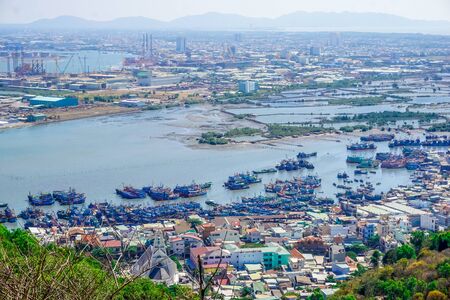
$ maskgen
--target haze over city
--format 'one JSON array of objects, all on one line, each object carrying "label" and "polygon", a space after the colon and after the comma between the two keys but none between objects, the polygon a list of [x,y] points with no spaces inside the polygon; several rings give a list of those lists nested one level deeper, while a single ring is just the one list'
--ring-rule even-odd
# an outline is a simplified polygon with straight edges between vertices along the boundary
[{"label": "haze over city", "polygon": [[0,0],[0,23],[25,23],[44,18],[52,18],[64,15],[71,15],[88,19],[105,21],[120,17],[141,16],[167,21],[186,16],[213,12],[238,14],[250,17],[268,17],[272,18],[297,11],[318,12],[371,12],[386,13],[419,20],[445,20],[450,21],[450,2],[446,0],[344,0],[340,1],[330,0],[281,0],[277,1],[265,0],[168,0],[164,1],[156,0],[139,0],[121,1],[99,0],[92,1],[88,0],[69,1],[65,0]]}]

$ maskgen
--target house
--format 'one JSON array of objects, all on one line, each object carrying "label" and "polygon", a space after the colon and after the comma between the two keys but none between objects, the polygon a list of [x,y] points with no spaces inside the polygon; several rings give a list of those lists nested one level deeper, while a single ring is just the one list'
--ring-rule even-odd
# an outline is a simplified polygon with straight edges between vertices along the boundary
[{"label": "house", "polygon": [[237,230],[229,229],[218,229],[213,231],[210,233],[209,240],[210,240],[212,245],[217,242],[236,242],[236,243],[240,241],[240,236],[238,231]]},{"label": "house", "polygon": [[167,285],[177,284],[179,279],[178,276],[177,267],[174,261],[167,256],[165,241],[161,232],[160,231],[153,241],[153,245],[149,246],[145,252],[131,268],[131,273],[135,276],[145,276],[158,283],[163,283]]},{"label": "house", "polygon": [[239,248],[238,246],[231,244],[226,245],[224,248],[230,252],[230,258],[229,262],[236,268],[241,269],[247,264],[263,264],[266,270],[279,268],[283,265],[287,266],[289,262],[290,253],[283,247],[278,244],[270,243],[263,247],[253,248]]},{"label": "house", "polygon": [[256,228],[247,228],[245,231],[245,240],[251,243],[256,243],[260,242],[261,238],[261,232]]},{"label": "house", "polygon": [[346,253],[343,245],[332,245],[329,249],[329,257],[330,261],[334,263],[337,262],[345,262]]},{"label": "house", "polygon": [[205,240],[210,237],[211,232],[212,232],[216,230],[216,227],[214,223],[205,223],[198,226],[198,231],[204,240]]},{"label": "house", "polygon": [[332,272],[337,275],[345,275],[350,273],[350,268],[348,264],[344,262],[333,262],[332,267]]},{"label": "house", "polygon": [[199,247],[204,246],[203,242],[201,238],[193,234],[191,234],[185,233],[187,234],[182,234],[177,236],[173,236],[169,238],[169,247],[170,251],[168,252],[172,255],[175,255],[181,257],[185,257],[189,256],[191,248],[195,248]]},{"label": "house", "polygon": [[301,252],[317,254],[325,254],[328,248],[327,246],[322,239],[323,238],[311,236],[308,236],[303,238],[298,241],[298,248]]},{"label": "house", "polygon": [[200,263],[202,263],[204,269],[214,269],[218,267],[222,267],[226,268],[231,260],[231,254],[228,250],[218,247],[214,246],[212,247],[199,247],[190,249],[190,262],[194,268],[198,268]]}]

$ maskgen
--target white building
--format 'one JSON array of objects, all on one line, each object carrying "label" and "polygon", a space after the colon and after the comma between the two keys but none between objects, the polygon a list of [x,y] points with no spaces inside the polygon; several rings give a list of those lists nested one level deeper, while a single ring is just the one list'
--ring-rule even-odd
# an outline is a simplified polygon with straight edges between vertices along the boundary
[{"label": "white building", "polygon": [[436,231],[437,230],[438,222],[437,217],[436,217],[431,214],[423,214],[421,215],[420,216],[420,228],[423,229],[432,231]]}]

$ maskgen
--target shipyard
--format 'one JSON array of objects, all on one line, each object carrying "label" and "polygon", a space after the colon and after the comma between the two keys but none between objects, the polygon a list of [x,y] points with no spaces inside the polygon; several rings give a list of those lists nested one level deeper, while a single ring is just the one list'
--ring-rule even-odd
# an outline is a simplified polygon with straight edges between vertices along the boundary
[{"label": "shipyard", "polygon": [[[282,1],[277,5],[246,0],[228,11],[246,11],[245,6],[254,3],[250,14],[206,11],[197,14],[198,7],[171,0],[157,5],[138,0],[99,7],[99,3],[65,3],[72,11],[53,0],[35,4],[1,4],[0,41],[0,299],[59,299],[326,300],[400,299],[409,300],[447,300],[450,295],[450,20],[437,0],[426,7],[412,0],[410,10],[439,11],[442,19],[414,17],[382,1],[385,8],[358,11],[363,3],[321,0],[314,3]],[[287,14],[262,17],[261,8],[292,10]],[[322,12],[307,8],[326,2]],[[166,17],[160,7],[172,5]],[[205,9],[214,10],[212,5],[201,1]],[[120,6],[122,14],[110,14]]]}]

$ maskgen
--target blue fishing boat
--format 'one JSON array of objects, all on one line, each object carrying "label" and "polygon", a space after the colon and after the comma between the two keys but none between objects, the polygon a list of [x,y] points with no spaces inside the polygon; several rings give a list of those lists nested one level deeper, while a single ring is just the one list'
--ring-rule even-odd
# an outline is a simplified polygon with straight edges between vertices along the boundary
[{"label": "blue fishing boat", "polygon": [[180,195],[180,197],[184,198],[188,198],[202,196],[207,194],[207,190],[200,185],[198,184],[193,183],[193,184],[185,186],[176,186],[173,191],[175,193]]},{"label": "blue fishing boat", "polygon": [[153,200],[158,201],[170,200],[174,200],[179,199],[180,195],[176,193],[173,192],[171,188],[162,186],[157,187],[147,186],[149,187],[144,187],[143,189]]},{"label": "blue fishing boat", "polygon": [[116,189],[116,194],[125,199],[142,199],[146,197],[146,194],[144,190],[142,189],[137,189],[130,186],[125,186],[122,190],[118,189]]},{"label": "blue fishing boat", "polygon": [[356,151],[373,150],[374,150],[377,148],[375,144],[371,143],[355,143],[347,146],[347,150]]},{"label": "blue fishing boat", "polygon": [[86,197],[84,193],[77,193],[74,189],[70,188],[69,191],[53,191],[52,195],[54,199],[62,205],[71,205],[82,204],[86,201]]},{"label": "blue fishing boat", "polygon": [[317,152],[307,153],[303,152],[299,152],[297,155],[297,158],[301,159],[306,158],[313,157],[317,156]]},{"label": "blue fishing boat", "polygon": [[41,193],[38,195],[32,195],[31,192],[28,196],[28,200],[32,206],[42,206],[53,205],[55,201],[51,193]]}]

